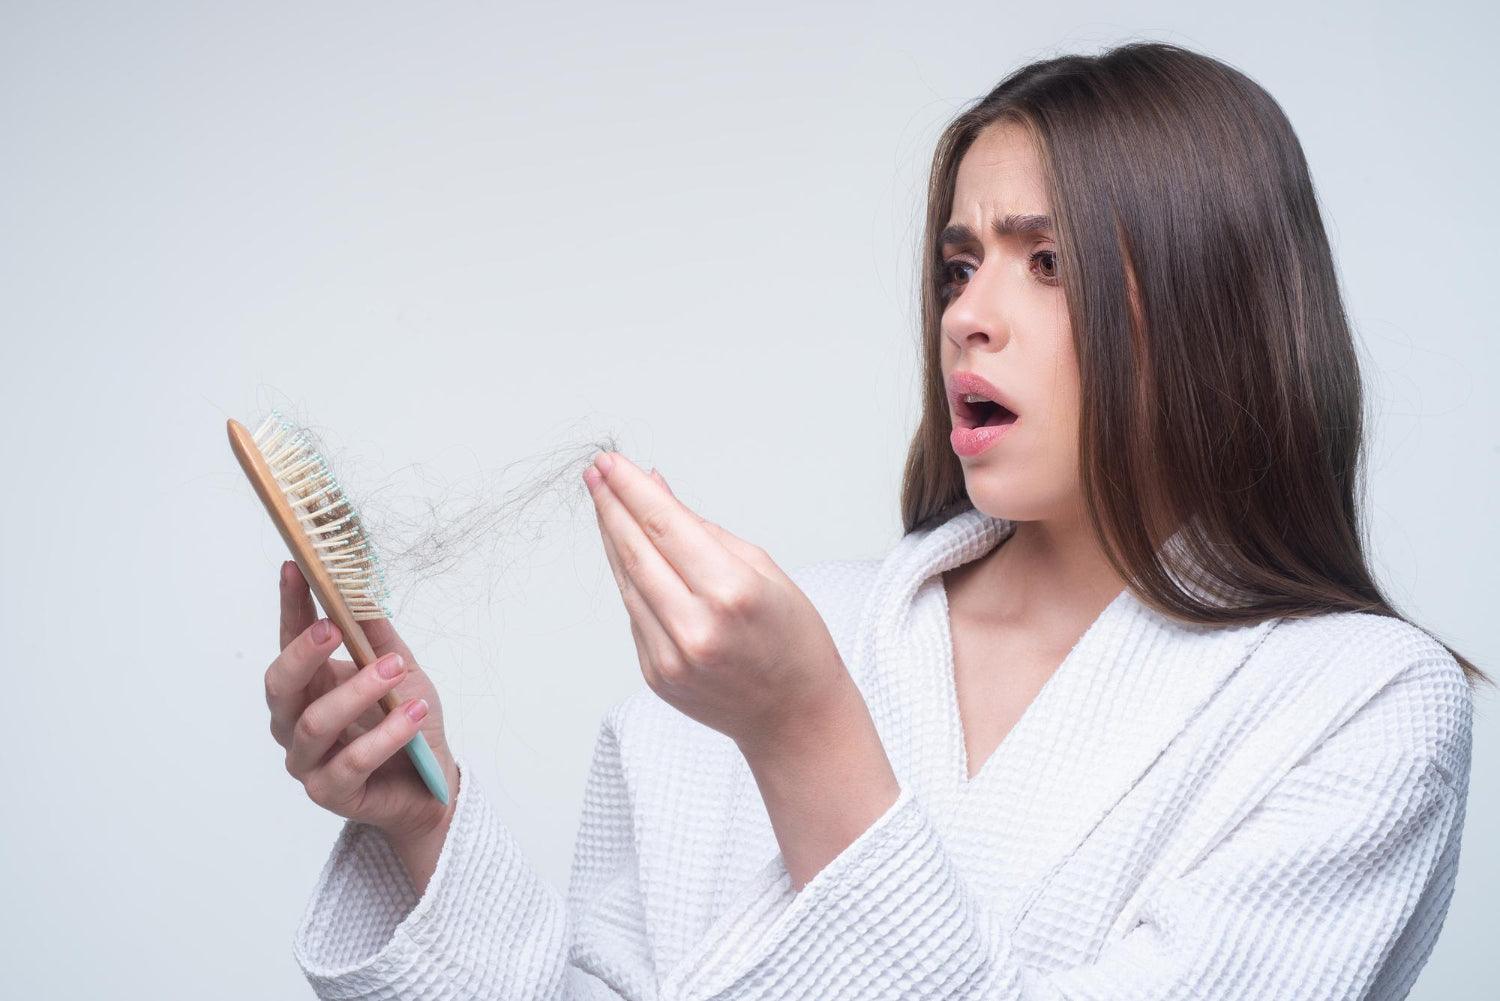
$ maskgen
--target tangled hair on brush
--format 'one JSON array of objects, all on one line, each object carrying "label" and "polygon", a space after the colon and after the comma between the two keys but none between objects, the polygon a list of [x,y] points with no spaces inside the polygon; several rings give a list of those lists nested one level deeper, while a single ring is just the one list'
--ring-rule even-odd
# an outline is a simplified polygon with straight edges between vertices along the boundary
[{"label": "tangled hair on brush", "polygon": [[481,606],[492,603],[496,585],[507,578],[506,571],[540,542],[550,527],[574,524],[582,508],[592,513],[592,504],[581,474],[599,451],[621,451],[617,438],[611,433],[594,433],[505,464],[497,470],[483,470],[470,482],[441,484],[416,463],[374,477],[363,474],[364,462],[349,450],[330,444],[337,436],[308,420],[304,408],[284,403],[275,409],[300,429],[321,456],[356,510],[389,586],[393,620],[400,622],[403,610],[426,587],[463,592],[455,598],[466,605],[476,602],[476,594],[457,585],[456,570],[473,559],[483,560],[483,593],[477,596]]}]

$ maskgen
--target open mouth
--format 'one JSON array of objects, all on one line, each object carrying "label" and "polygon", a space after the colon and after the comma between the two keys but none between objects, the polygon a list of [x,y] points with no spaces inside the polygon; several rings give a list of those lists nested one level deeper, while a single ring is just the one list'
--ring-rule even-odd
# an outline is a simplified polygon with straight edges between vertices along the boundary
[{"label": "open mouth", "polygon": [[960,398],[956,415],[956,426],[967,429],[981,427],[1007,425],[1017,420],[1017,415],[1001,405],[990,400]]}]

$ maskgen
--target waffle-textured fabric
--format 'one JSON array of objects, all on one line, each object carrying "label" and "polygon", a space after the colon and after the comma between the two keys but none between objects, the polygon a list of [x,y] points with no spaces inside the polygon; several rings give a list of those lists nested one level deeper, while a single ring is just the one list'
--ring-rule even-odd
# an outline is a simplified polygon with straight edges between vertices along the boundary
[{"label": "waffle-textured fabric", "polygon": [[463,762],[452,824],[426,892],[419,897],[381,832],[351,821],[341,831],[294,937],[294,956],[321,999],[748,1001],[752,999],[956,999],[960,1001],[1403,998],[1432,950],[1453,893],[1468,787],[1473,696],[1456,660],[1421,630],[1389,617],[1345,612],[1227,627],[1187,625],[1153,611],[1124,589],[1093,622],[972,780],[957,705],[944,571],[981,556],[1009,536],[1015,524],[969,508],[939,525],[903,536],[882,559],[816,562],[791,574],[819,609],[869,707],[902,789],[888,811],[795,893],[753,778],[733,741],[679,713],[645,688],[609,709],[597,739],[566,893],[541,880]]}]

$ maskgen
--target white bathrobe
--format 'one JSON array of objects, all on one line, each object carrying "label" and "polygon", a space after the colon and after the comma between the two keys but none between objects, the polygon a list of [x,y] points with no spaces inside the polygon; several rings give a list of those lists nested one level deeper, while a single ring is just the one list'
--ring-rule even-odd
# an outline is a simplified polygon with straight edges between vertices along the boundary
[{"label": "white bathrobe", "polygon": [[322,871],[294,941],[294,955],[317,995],[326,999],[736,999],[960,999],[966,1001],[1069,999],[1379,999],[1404,997],[1431,952],[1454,890],[1470,768],[1472,695],[1456,660],[1418,628],[1381,616],[1345,612],[1226,628],[1186,625],[1148,609],[1127,588],[1095,620],[972,780],[955,695],[944,571],[984,555],[1015,527],[970,508],[941,524],[903,537],[882,560],[816,562],[791,573],[822,614],[869,707],[902,789],[894,804],[801,890],[794,893],[755,782],[733,741],[677,712],[645,688],[608,711],[597,738],[567,893],[541,881],[463,762],[454,819],[433,877],[419,900],[384,835],[365,824],[347,823]]}]

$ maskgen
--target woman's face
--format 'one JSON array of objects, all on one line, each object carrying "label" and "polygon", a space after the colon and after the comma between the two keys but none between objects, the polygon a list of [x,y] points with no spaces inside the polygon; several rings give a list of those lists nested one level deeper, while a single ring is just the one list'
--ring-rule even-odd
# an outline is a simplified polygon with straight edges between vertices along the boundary
[{"label": "woman's face", "polygon": [[1056,243],[1039,155],[1023,127],[999,122],[980,133],[960,162],[951,209],[939,248],[942,262],[941,366],[955,428],[964,424],[965,406],[954,399],[954,372],[974,373],[988,381],[1018,418],[983,450],[969,456],[958,446],[969,498],[982,513],[1014,520],[1075,519],[1082,509],[1078,473],[1079,376],[1063,289]]}]

